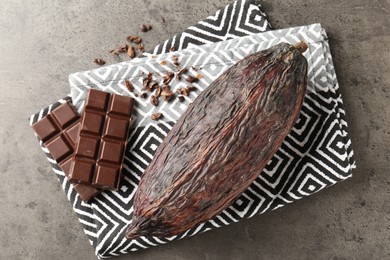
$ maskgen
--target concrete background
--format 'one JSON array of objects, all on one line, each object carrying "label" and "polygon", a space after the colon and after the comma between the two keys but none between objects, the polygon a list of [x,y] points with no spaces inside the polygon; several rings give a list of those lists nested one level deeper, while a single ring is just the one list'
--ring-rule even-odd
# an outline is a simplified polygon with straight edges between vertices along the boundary
[{"label": "concrete background", "polygon": [[[152,23],[155,28],[143,37],[147,47],[151,47],[200,20],[227,4],[229,0],[184,1],[176,0],[146,1],[88,1],[2,0],[0,6],[0,136],[1,140],[0,159],[1,180],[0,185],[0,259],[96,259],[93,252],[57,180],[54,176],[27,122],[28,116],[68,93],[69,89],[67,78],[70,73],[96,67],[90,61],[101,56],[111,63],[119,61],[109,57],[107,50],[124,42],[124,37],[137,32],[139,23]],[[390,107],[389,102],[390,88],[390,0],[383,0],[277,1],[265,0],[262,5],[275,29],[321,22],[328,32],[345,106],[358,167],[353,178],[282,209],[194,237],[117,258],[126,259],[390,259],[390,173]],[[166,19],[166,25],[161,24],[160,15]]]}]

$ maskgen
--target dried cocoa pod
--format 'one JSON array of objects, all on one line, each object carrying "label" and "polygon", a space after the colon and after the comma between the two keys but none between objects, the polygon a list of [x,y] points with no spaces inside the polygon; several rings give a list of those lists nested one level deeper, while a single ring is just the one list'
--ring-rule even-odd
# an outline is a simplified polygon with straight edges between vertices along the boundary
[{"label": "dried cocoa pod", "polygon": [[307,70],[307,61],[302,54],[308,47],[303,42],[295,46],[285,43],[279,44],[271,48],[248,56],[231,67],[210,85],[187,109],[158,148],[152,161],[141,178],[134,200],[134,210],[131,224],[125,236],[130,239],[140,236],[168,237],[179,234],[214,217],[230,205],[257,177],[277,150],[293,126],[299,114],[306,90]]}]

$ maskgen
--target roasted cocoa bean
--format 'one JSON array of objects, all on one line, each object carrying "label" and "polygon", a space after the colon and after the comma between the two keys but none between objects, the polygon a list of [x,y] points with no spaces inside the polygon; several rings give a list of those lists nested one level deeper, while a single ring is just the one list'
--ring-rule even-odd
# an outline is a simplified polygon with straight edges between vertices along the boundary
[{"label": "roasted cocoa bean", "polygon": [[133,87],[132,83],[128,80],[125,79],[124,83],[125,81],[125,85],[130,92],[133,92]]},{"label": "roasted cocoa bean", "polygon": [[94,63],[95,63],[101,66],[105,64],[105,61],[103,59],[97,58],[95,60],[94,58]]},{"label": "roasted cocoa bean", "polygon": [[128,46],[128,50],[127,51],[128,55],[130,58],[134,58],[135,56],[135,51],[133,46]]},{"label": "roasted cocoa bean", "polygon": [[162,113],[155,113],[151,115],[151,119],[153,120],[157,120],[161,118],[162,117]]},{"label": "roasted cocoa bean", "polygon": [[178,98],[180,102],[184,102],[185,100],[184,96],[178,96]]},{"label": "roasted cocoa bean", "polygon": [[138,36],[134,35],[126,37],[127,41],[132,42],[134,42],[136,44],[140,44],[142,42],[142,38]]},{"label": "roasted cocoa bean", "polygon": [[194,77],[190,75],[191,76],[188,76],[185,80],[190,83],[193,83],[198,81],[199,79],[196,77]]},{"label": "roasted cocoa bean", "polygon": [[158,97],[157,97],[153,95],[151,95],[150,100],[151,104],[154,106],[158,106],[159,102],[159,101]]}]

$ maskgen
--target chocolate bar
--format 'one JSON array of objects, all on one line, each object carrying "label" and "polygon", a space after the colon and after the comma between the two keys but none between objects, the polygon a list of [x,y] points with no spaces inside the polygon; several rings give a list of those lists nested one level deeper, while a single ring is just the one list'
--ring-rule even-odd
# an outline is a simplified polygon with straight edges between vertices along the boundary
[{"label": "chocolate bar", "polygon": [[[69,177],[69,172],[76,145],[76,139],[77,141],[80,125],[80,117],[70,102],[68,101],[55,109],[50,113],[39,121],[32,125],[32,127],[36,134],[38,136],[49,151],[53,158],[59,165],[64,172],[65,176]],[[86,202],[90,200],[102,191],[90,185],[80,184],[75,184],[74,188],[82,200]]]},{"label": "chocolate bar", "polygon": [[90,89],[87,94],[81,121],[81,125],[75,154],[71,168],[69,181],[73,183],[78,183],[91,184],[96,187],[103,189],[109,189],[118,190],[124,156],[125,149],[128,138],[134,99],[128,97],[96,90]]}]

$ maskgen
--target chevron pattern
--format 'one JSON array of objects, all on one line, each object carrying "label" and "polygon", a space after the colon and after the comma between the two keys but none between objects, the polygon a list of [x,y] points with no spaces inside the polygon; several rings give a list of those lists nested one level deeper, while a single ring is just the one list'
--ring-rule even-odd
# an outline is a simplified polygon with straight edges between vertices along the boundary
[{"label": "chevron pattern", "polygon": [[[70,76],[73,103],[78,107],[82,107],[86,89],[91,87],[125,95],[131,95],[122,83],[125,78],[130,79],[138,92],[142,85],[142,72],[152,72],[157,81],[161,81],[161,73],[174,68],[169,65],[161,66],[161,60],[169,60],[172,55],[178,55],[181,66],[203,68],[198,72],[190,70],[191,74],[201,73],[204,77],[196,85],[200,91],[194,92],[182,103],[175,102],[167,103],[157,108],[147,101],[137,98],[136,117],[125,158],[124,177],[118,192],[105,192],[90,204],[83,203],[67,182],[63,174],[47,152],[46,148],[42,147],[61,183],[97,255],[102,258],[123,254],[194,235],[272,210],[276,209],[301,198],[308,196],[351,176],[351,171],[355,165],[344,112],[325,32],[318,23],[310,26],[293,28],[246,36],[216,43],[211,43],[200,46],[190,46],[186,49],[176,53],[169,53],[118,64],[96,70],[74,74]],[[282,41],[295,43],[303,39],[309,43],[310,48],[306,54],[309,64],[309,82],[304,104],[300,116],[293,129],[280,148],[253,184],[226,210],[214,219],[175,237],[162,239],[151,237],[143,237],[130,241],[125,240],[124,232],[130,222],[132,211],[132,200],[138,183],[143,172],[152,159],[154,152],[190,102],[228,67],[249,54],[269,47]],[[63,99],[29,118],[31,125],[66,100]],[[148,119],[149,115],[161,110],[166,116],[164,121],[157,123]],[[171,86],[175,89],[181,86],[181,82],[173,81]]]}]

